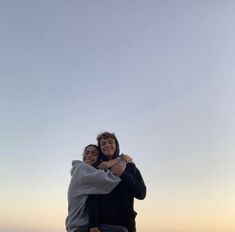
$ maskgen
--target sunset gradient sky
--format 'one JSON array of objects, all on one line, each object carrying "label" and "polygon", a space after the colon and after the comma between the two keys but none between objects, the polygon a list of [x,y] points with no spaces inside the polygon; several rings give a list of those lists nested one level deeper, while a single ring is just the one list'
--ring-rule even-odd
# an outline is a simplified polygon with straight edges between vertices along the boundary
[{"label": "sunset gradient sky", "polygon": [[103,131],[115,132],[120,142],[121,152],[131,155],[145,180],[148,190],[146,199],[142,201],[136,200],[135,207],[138,214],[137,218],[138,232],[235,232],[235,226],[235,69],[235,1],[149,0],[129,0],[125,1],[113,0],[42,0],[38,1],[22,0],[0,0],[0,181],[1,185],[0,210],[0,232],[65,232],[64,221],[67,214],[67,189],[70,178],[71,159],[80,159],[85,145],[96,142],[96,135]]}]

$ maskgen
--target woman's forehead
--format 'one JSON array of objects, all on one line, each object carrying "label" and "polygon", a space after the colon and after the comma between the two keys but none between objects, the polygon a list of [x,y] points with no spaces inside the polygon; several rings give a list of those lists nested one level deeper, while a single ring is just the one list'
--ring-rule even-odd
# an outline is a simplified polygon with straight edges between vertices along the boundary
[{"label": "woman's forehead", "polygon": [[97,151],[97,148],[94,146],[88,146],[86,149],[86,151]]}]

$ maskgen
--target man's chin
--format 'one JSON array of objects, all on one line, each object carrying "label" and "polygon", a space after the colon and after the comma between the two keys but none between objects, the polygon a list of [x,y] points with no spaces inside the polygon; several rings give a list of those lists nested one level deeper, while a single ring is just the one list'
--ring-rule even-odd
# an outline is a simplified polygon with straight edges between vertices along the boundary
[{"label": "man's chin", "polygon": [[109,158],[109,159],[113,157],[113,154],[105,154],[104,153],[105,157]]}]

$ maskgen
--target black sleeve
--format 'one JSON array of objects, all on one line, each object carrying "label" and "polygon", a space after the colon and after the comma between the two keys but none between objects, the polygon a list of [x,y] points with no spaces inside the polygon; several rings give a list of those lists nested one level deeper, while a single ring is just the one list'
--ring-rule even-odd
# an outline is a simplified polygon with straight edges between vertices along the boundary
[{"label": "black sleeve", "polygon": [[122,176],[121,177],[125,184],[128,189],[128,192],[134,197],[141,200],[142,198],[143,200],[146,196],[146,187],[143,179],[140,172],[133,163],[128,163],[124,172]]},{"label": "black sleeve", "polygon": [[89,223],[89,228],[96,227],[98,227],[99,223],[99,195],[89,195],[86,202],[86,206],[88,215]]}]

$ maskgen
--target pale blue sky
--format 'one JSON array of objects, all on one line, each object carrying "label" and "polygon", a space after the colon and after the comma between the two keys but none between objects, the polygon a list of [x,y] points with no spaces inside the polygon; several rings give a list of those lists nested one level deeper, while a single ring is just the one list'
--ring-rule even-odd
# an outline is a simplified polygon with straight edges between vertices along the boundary
[{"label": "pale blue sky", "polygon": [[[63,222],[66,212],[66,194],[71,160],[80,158],[84,145],[95,142],[96,135],[105,130],[115,132],[119,139],[122,152],[130,154],[141,171],[148,187],[148,197],[143,201],[137,202],[137,210],[142,211],[136,221],[145,220],[141,223],[139,232],[167,232],[182,231],[176,221],[172,221],[173,229],[163,223],[172,218],[170,214],[161,215],[162,208],[171,211],[172,215],[179,214],[171,204],[182,205],[181,199],[187,198],[190,209],[187,215],[193,217],[195,204],[204,207],[207,200],[212,198],[217,202],[221,199],[229,199],[223,210],[229,214],[235,204],[233,197],[235,176],[234,168],[235,138],[235,41],[234,23],[235,1],[116,1],[112,0],[106,1],[8,1],[0,1],[0,164],[0,175],[3,195],[0,204],[4,206],[0,215],[0,231],[4,228],[4,232],[29,231],[45,232],[44,228],[48,225],[48,231],[64,231]],[[48,222],[42,219],[42,229],[33,226],[35,218],[43,218],[43,203],[48,214],[55,217]],[[223,232],[235,230],[230,224],[225,228],[220,224]],[[192,231],[196,223],[189,219],[188,229]],[[9,215],[13,215],[16,221],[8,226]],[[33,215],[29,221],[19,218],[29,214]],[[151,220],[152,209],[160,218]],[[212,201],[207,209],[217,208]],[[200,200],[195,203],[195,194]],[[54,221],[62,223],[54,226]]]}]

